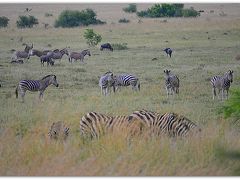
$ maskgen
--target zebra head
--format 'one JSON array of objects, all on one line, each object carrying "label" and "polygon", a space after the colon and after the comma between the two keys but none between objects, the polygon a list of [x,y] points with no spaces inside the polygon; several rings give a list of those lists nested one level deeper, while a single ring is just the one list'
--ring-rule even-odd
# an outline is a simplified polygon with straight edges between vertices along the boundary
[{"label": "zebra head", "polygon": [[65,48],[59,51],[63,54],[66,54],[68,57],[69,55],[67,48]]},{"label": "zebra head", "polygon": [[168,69],[164,70],[164,73],[168,76],[170,74],[170,70],[166,70]]},{"label": "zebra head", "polygon": [[41,80],[46,79],[46,81],[48,77],[48,81],[49,85],[52,84],[56,86],[57,88],[59,85],[57,81],[56,76],[57,75],[50,75],[46,76]]},{"label": "zebra head", "polygon": [[229,70],[226,74],[228,80],[232,83],[233,81],[233,71],[231,70]]}]

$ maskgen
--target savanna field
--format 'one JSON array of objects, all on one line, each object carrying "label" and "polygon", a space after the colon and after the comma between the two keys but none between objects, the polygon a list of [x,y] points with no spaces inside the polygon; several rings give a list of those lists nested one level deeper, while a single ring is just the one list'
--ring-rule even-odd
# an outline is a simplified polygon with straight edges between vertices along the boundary
[{"label": "savanna field", "polygon": [[[128,4],[0,4],[0,16],[5,16],[10,19],[8,27],[0,29],[0,139],[0,176],[7,176],[148,176],[227,176],[240,175],[240,137],[239,126],[233,125],[231,118],[225,118],[219,111],[225,102],[217,99],[213,100],[210,78],[216,75],[222,75],[230,69],[234,71],[234,78],[229,90],[238,89],[240,85],[239,70],[239,62],[235,57],[240,54],[240,4],[185,4],[185,8],[192,6],[197,10],[204,10],[200,17],[194,18],[140,18],[133,14],[126,13],[121,9]],[[170,138],[166,136],[154,137],[136,136],[132,138],[130,143],[124,136],[125,131],[114,134],[107,134],[99,139],[83,141],[79,131],[79,122],[81,117],[91,111],[99,112],[110,115],[127,115],[139,109],[145,109],[161,113],[174,112],[185,116],[201,127],[202,131],[195,135],[184,138]],[[24,50],[23,42],[30,44],[33,43],[34,49],[61,49],[67,47],[72,51],[79,51],[89,48],[92,56],[85,57],[85,64],[78,62],[69,63],[68,58],[65,54],[61,61],[56,60],[54,66],[41,66],[39,58],[35,56],[21,64],[11,64],[12,49],[19,50]],[[90,7],[96,12],[97,18],[107,22],[103,25],[92,25],[87,27],[67,28],[54,28],[54,22],[63,10],[82,10]],[[141,85],[140,92],[132,91],[131,87],[125,87],[118,91],[107,96],[103,96],[98,85],[99,77],[109,70],[115,74],[124,73],[130,73],[135,75],[139,78]],[[44,99],[39,101],[39,92],[26,92],[25,102],[21,104],[21,98],[16,99],[15,90],[17,83],[23,79],[40,79],[49,74],[55,74],[60,87],[49,86],[44,93]],[[108,42],[118,44],[127,43],[128,50],[103,51],[99,50],[99,44],[95,47],[88,47],[83,35],[86,28],[90,28],[102,36],[102,40],[100,44]],[[69,136],[64,142],[50,140],[48,134],[51,123],[61,120],[65,122],[70,128]],[[167,97],[165,88],[164,69],[169,69],[180,78],[180,91],[179,95]],[[29,29],[17,29],[16,22],[18,15],[34,15],[39,21],[39,25]],[[167,57],[166,53],[161,50],[170,46],[173,50],[172,58]],[[146,9],[153,4],[137,4],[138,11]],[[117,21],[124,17],[131,21],[122,25]],[[43,23],[49,23],[49,28],[45,28]],[[24,12],[26,8],[31,8],[31,12]],[[53,16],[46,16],[47,12]]]}]

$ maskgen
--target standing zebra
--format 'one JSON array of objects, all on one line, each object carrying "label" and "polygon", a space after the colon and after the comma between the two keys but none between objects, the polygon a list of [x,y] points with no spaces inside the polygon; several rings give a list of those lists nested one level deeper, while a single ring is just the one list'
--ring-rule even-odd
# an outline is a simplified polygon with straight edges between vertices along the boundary
[{"label": "standing zebra", "polygon": [[145,110],[142,110],[138,111],[134,111],[128,118],[132,121],[136,120],[139,121],[152,132],[157,135],[164,134],[175,137],[176,136],[185,136],[191,132],[196,132],[201,130],[197,125],[185,117],[181,115],[179,115],[175,113],[167,113],[161,114],[154,112]]},{"label": "standing zebra", "polygon": [[114,83],[117,89],[119,88],[117,87],[123,86],[127,86],[131,85],[133,90],[139,90],[140,92],[140,84],[139,79],[135,76],[131,74],[122,74],[114,76]]},{"label": "standing zebra", "polygon": [[215,76],[211,78],[211,83],[213,88],[212,91],[213,95],[213,99],[215,99],[216,93],[216,87],[219,91],[219,93],[217,94],[219,94],[221,90],[222,94],[222,101],[224,98],[224,92],[226,89],[226,96],[228,100],[228,93],[230,86],[233,81],[233,72],[234,71],[230,70],[228,71],[222,76]]},{"label": "standing zebra", "polygon": [[179,94],[179,78],[177,76],[170,73],[170,70],[166,70],[168,69],[164,70],[165,76],[165,87],[167,92],[167,96],[168,98],[169,94],[173,94],[173,92],[177,94]]},{"label": "standing zebra", "polygon": [[129,116],[110,116],[106,115],[96,112],[89,112],[80,119],[80,132],[82,137],[98,138],[103,135],[107,133],[113,133],[118,132],[125,135],[131,135],[135,134],[140,131],[138,124],[139,123],[135,121],[130,122],[129,120]]},{"label": "standing zebra", "polygon": [[58,87],[59,85],[58,83],[55,75],[48,75],[39,80],[21,80],[18,84],[16,88],[15,94],[16,92],[16,98],[18,98],[18,91],[20,91],[22,99],[22,102],[24,102],[24,97],[27,90],[30,91],[40,91],[39,98],[40,100],[43,96],[43,94],[45,90],[48,86],[52,84]]},{"label": "standing zebra", "polygon": [[86,49],[87,50],[83,50],[81,53],[75,52],[70,53],[69,58],[69,63],[70,61],[72,64],[72,59],[76,60],[75,61],[79,59],[81,59],[79,60],[83,63],[85,62],[83,61],[85,56],[87,56],[85,55],[91,56],[90,50]]},{"label": "standing zebra", "polygon": [[113,91],[115,92],[115,85],[113,77],[113,73],[111,72],[107,72],[102,76],[100,77],[99,81],[99,85],[101,89],[101,93],[106,96],[111,87],[113,87]]},{"label": "standing zebra", "polygon": [[162,51],[165,51],[168,57],[169,54],[170,59],[172,54],[172,49],[170,48],[166,48]]}]

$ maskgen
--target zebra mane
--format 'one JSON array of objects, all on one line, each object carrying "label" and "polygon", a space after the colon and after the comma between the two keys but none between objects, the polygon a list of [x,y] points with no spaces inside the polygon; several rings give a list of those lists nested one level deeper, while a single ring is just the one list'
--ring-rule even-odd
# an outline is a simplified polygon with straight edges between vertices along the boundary
[{"label": "zebra mane", "polygon": [[51,76],[57,77],[55,75],[51,74],[52,75],[48,75],[42,78],[41,80],[43,80]]}]

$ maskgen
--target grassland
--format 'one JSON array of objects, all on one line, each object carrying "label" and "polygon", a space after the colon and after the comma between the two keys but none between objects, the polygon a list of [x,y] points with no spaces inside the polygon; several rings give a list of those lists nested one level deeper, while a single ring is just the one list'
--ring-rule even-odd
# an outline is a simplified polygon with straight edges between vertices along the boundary
[{"label": "grassland", "polygon": [[[217,113],[223,102],[216,100],[212,100],[211,89],[209,78],[215,75],[222,74],[231,68],[234,72],[234,81],[231,88],[239,88],[239,62],[234,59],[239,54],[240,44],[240,19],[239,4],[198,4],[186,5],[205,10],[201,17],[195,18],[185,18],[142,19],[142,23],[138,23],[138,18],[132,14],[125,14],[122,9],[126,4],[47,4],[0,4],[0,16],[7,16],[10,20],[10,26],[0,30],[0,82],[2,86],[0,90],[0,175],[4,176],[13,175],[58,175],[125,176],[185,176],[240,175],[239,148],[240,150],[239,127],[234,127],[228,119],[224,119],[222,115]],[[167,112],[172,111],[184,115],[202,127],[203,131],[200,135],[180,140],[176,140],[165,137],[146,138],[136,137],[129,143],[122,134],[106,135],[99,140],[95,140],[83,143],[79,131],[79,120],[86,113],[92,110],[113,115],[125,115],[142,108],[160,112]],[[45,30],[41,22],[52,24],[60,12],[65,9],[84,9],[88,7],[92,8],[98,13],[98,18],[107,21],[106,25],[88,27],[101,34],[103,38],[102,42],[121,43],[128,43],[129,50],[109,52],[101,52],[98,47],[90,49],[93,56],[85,58],[86,64],[77,63],[69,64],[66,56],[53,67],[41,67],[39,59],[34,57],[22,65],[11,65],[11,49],[24,49],[19,40],[23,36],[23,42],[34,43],[34,49],[48,49],[48,43],[53,48],[63,48],[69,45],[71,50],[78,51],[88,48],[82,34],[86,27],[65,29],[51,27]],[[126,72],[135,74],[139,77],[141,84],[141,92],[133,92],[130,88],[126,88],[117,93],[105,97],[101,96],[98,80],[100,76],[108,70],[118,73]],[[14,93],[17,82],[22,79],[38,79],[48,74],[55,74],[60,85],[58,89],[52,86],[48,88],[44,94],[44,101],[39,102],[37,93],[27,93],[24,105],[16,98]],[[51,123],[58,120],[64,121],[70,126],[71,132],[67,141],[63,143],[50,141],[47,134]],[[180,95],[167,99],[164,87],[164,76],[163,70],[167,68],[171,69],[174,73],[179,75],[181,81]],[[40,22],[39,26],[31,29],[17,29],[15,23],[18,15],[23,15],[26,7],[32,8],[31,14],[37,17]],[[161,50],[166,47],[171,47],[174,51],[172,59],[168,58]],[[127,24],[119,24],[118,20],[125,17],[131,21]],[[151,4],[139,4],[137,8],[144,9]],[[45,17],[44,13],[52,13],[53,17]],[[220,11],[226,12],[227,16],[219,16]],[[209,12],[214,9],[214,13]]]}]

